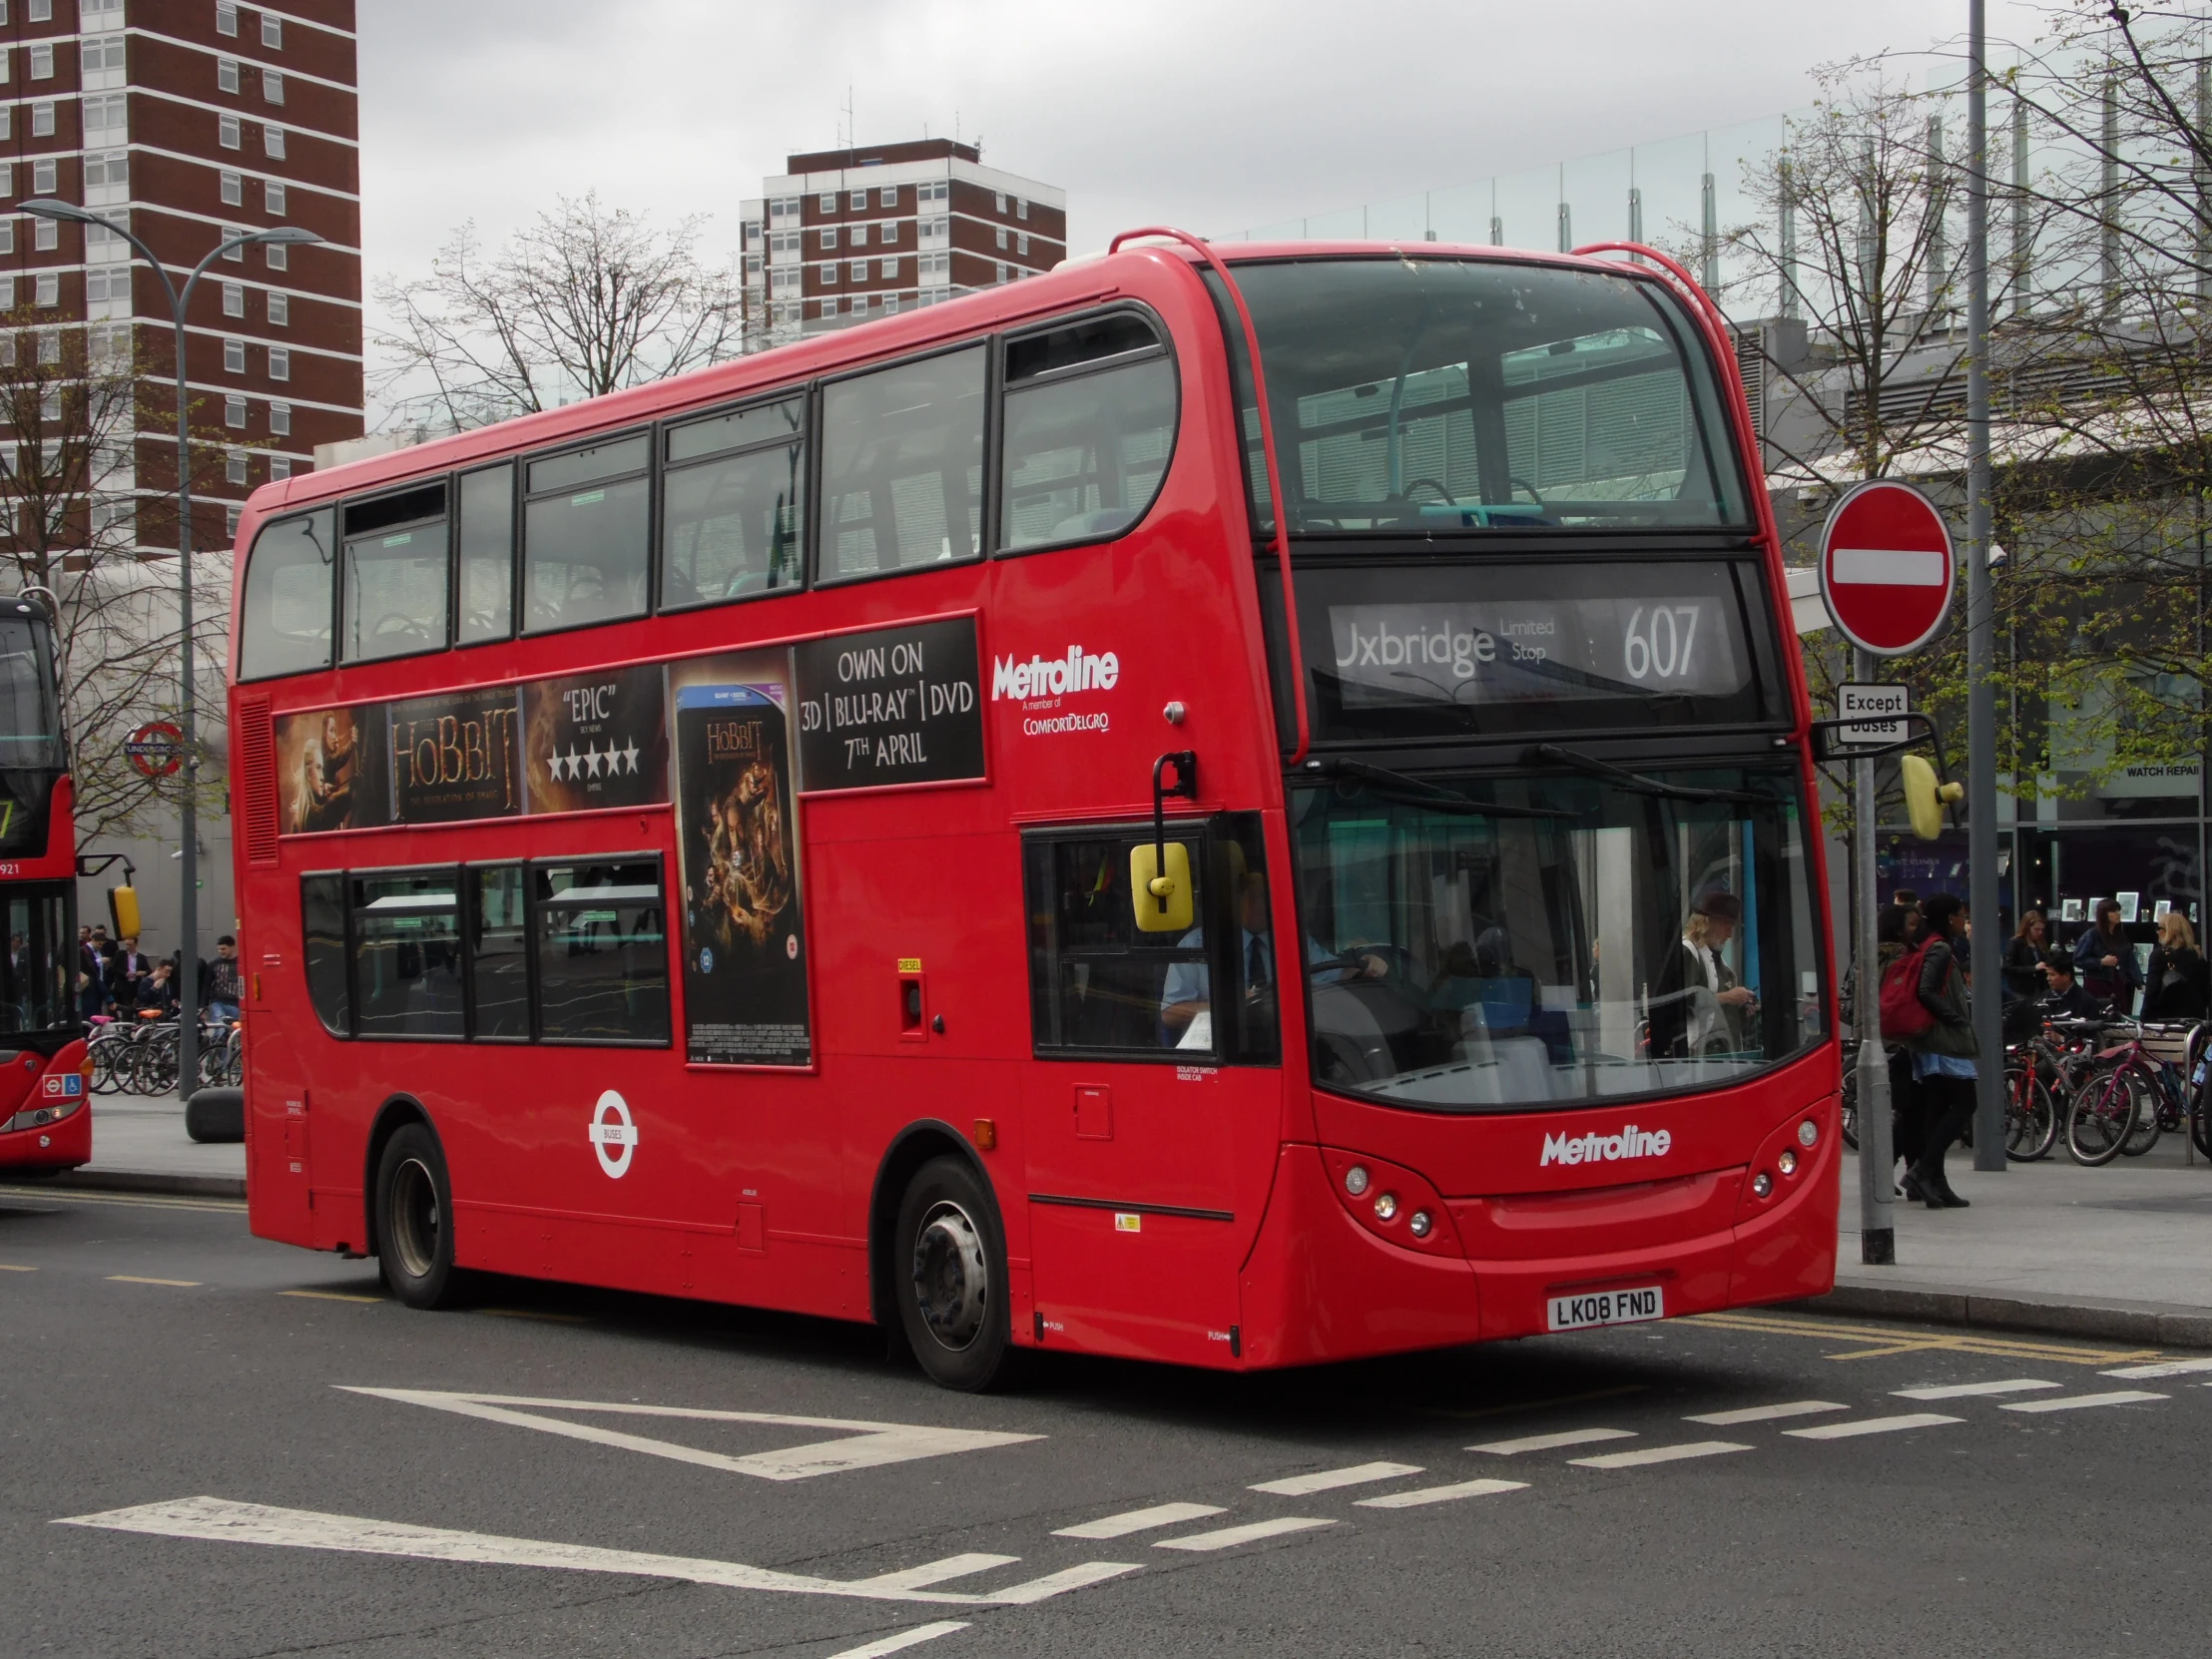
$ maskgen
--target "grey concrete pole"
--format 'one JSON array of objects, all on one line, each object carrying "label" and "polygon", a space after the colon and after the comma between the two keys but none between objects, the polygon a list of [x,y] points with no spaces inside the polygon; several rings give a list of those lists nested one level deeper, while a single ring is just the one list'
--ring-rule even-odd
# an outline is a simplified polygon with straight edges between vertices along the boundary
[{"label": "grey concrete pole", "polygon": [[[1858,1118],[1862,1260],[1867,1265],[1895,1264],[1895,1180],[1888,1064],[1880,1032],[1880,979],[1876,922],[1879,906],[1877,890],[1875,762],[1871,758],[1854,761],[1854,869],[1853,944],[1858,1082]],[[1876,682],[1879,662],[1870,652],[1856,652],[1855,676],[1862,683]]]},{"label": "grey concrete pole", "polygon": [[1968,810],[1973,1024],[1977,1051],[1974,1169],[1989,1172],[2005,1170],[2001,1017],[2001,957],[2003,936],[1999,897],[1994,667],[1994,611],[1990,556],[1992,541],[1989,418],[1989,325],[1987,252],[1988,203],[1984,0],[1969,0],[1967,263],[1968,372],[1967,376]]}]

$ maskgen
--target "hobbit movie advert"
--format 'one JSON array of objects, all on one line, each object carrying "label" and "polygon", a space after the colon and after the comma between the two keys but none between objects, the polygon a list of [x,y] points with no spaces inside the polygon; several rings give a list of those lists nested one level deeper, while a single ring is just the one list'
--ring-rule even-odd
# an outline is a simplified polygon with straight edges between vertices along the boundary
[{"label": "hobbit movie advert", "polygon": [[385,757],[383,709],[373,705],[359,708],[330,708],[278,716],[275,721],[280,832],[288,834],[361,828],[387,823],[389,767]]},{"label": "hobbit movie advert", "polygon": [[529,682],[523,688],[528,813],[538,814],[652,806],[665,800],[668,772],[664,716],[664,672],[659,664]]},{"label": "hobbit movie advert", "polygon": [[790,719],[789,655],[777,651],[734,654],[679,663],[670,667],[668,702],[674,713],[676,830],[683,895],[683,953],[687,1059],[693,1063],[803,1066],[812,1056]]}]

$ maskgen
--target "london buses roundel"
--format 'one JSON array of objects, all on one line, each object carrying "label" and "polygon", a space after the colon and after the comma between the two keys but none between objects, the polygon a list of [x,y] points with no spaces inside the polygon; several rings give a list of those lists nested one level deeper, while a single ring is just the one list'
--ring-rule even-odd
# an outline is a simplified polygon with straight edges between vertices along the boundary
[{"label": "london buses roundel", "polygon": [[1951,539],[1940,514],[1920,490],[1892,480],[1874,480],[1857,485],[1836,504],[1822,535],[1819,569],[1821,592],[1836,626],[1856,645],[1878,656],[1898,656],[1917,650],[1936,634],[1947,614],[1954,586],[1955,565]]}]

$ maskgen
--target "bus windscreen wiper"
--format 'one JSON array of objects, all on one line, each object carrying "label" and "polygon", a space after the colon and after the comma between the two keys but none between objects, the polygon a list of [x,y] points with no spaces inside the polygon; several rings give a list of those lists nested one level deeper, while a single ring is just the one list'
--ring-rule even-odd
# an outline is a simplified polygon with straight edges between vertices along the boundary
[{"label": "bus windscreen wiper", "polygon": [[1775,798],[1743,792],[1675,784],[1618,768],[1585,754],[1556,745],[1534,745],[1527,753],[1531,760],[1560,765],[1613,783],[1635,793],[1683,801],[1773,806]]},{"label": "bus windscreen wiper", "polygon": [[1441,812],[1509,819],[1574,820],[1582,815],[1571,811],[1486,803],[1395,771],[1346,759],[1332,759],[1310,764],[1313,770],[1327,776],[1361,781],[1409,805],[1416,805]]}]

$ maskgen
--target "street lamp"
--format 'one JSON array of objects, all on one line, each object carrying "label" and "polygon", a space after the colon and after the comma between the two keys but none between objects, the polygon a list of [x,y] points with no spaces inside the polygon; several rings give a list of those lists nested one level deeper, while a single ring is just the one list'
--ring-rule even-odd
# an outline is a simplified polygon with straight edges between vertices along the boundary
[{"label": "street lamp", "polygon": [[181,899],[180,904],[178,1093],[188,1100],[198,1081],[198,876],[196,792],[197,778],[191,570],[191,502],[188,418],[187,307],[198,280],[223,257],[250,244],[296,246],[323,242],[319,235],[296,227],[277,227],[229,237],[196,265],[180,291],[170,279],[162,262],[140,238],[124,226],[77,205],[44,198],[21,201],[20,211],[42,219],[100,226],[127,240],[158,279],[171,306],[175,345],[181,632],[181,725],[185,787],[181,811]]}]

